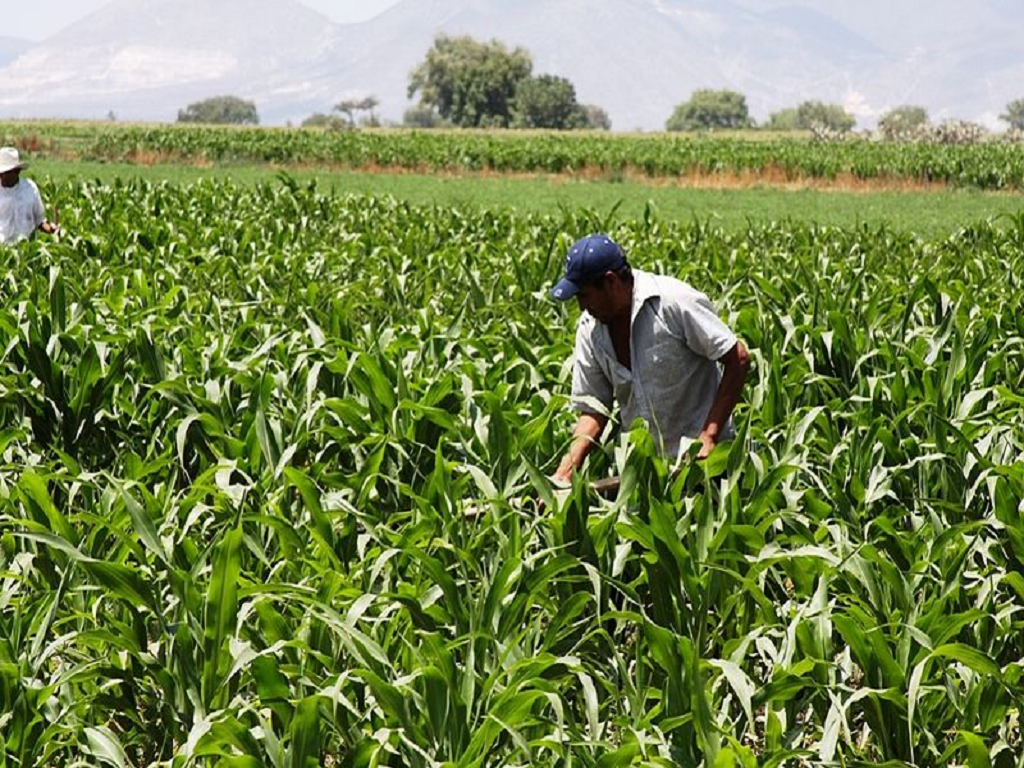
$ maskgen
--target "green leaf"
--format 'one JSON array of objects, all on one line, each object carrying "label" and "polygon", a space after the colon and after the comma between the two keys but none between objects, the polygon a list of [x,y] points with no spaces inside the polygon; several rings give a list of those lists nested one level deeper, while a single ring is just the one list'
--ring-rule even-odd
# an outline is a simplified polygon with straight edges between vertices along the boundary
[{"label": "green leaf", "polygon": [[106,727],[86,727],[84,731],[87,739],[87,747],[89,754],[104,763],[120,768],[129,768],[129,764],[123,748],[115,734]]},{"label": "green leaf", "polygon": [[999,680],[1002,676],[999,666],[983,653],[972,647],[963,644],[955,643],[940,646],[930,653],[930,658],[945,658],[955,660],[967,666],[979,674]]},{"label": "green leaf", "polygon": [[988,748],[985,742],[982,738],[975,734],[964,731],[959,731],[957,742],[965,747],[967,752],[967,759],[969,768],[992,768],[992,764]]},{"label": "green leaf", "polygon": [[137,569],[124,564],[88,559],[83,559],[80,564],[93,581],[102,586],[114,596],[121,598],[134,607],[144,606],[158,614],[160,613],[152,594],[151,582]]},{"label": "green leaf", "polygon": [[71,544],[76,545],[78,541],[78,537],[67,519],[57,508],[53,502],[44,479],[33,470],[29,469],[23,472],[18,482],[18,486],[35,519],[41,523],[48,523],[51,531]]},{"label": "green leaf", "polygon": [[144,507],[140,505],[126,488],[121,488],[120,493],[142,543],[166,564],[170,565],[168,557],[161,540],[156,526]]},{"label": "green leaf", "polygon": [[317,768],[321,764],[320,743],[320,722],[319,697],[313,696],[302,700],[297,707],[290,728],[290,768]]},{"label": "green leaf", "polygon": [[241,569],[240,547],[242,539],[242,528],[235,528],[228,531],[216,548],[212,574],[205,600],[205,659],[203,667],[203,699],[209,705],[218,697],[227,694],[220,687],[220,675],[224,672],[230,659],[226,647],[227,639],[236,624],[238,605],[238,579]]}]

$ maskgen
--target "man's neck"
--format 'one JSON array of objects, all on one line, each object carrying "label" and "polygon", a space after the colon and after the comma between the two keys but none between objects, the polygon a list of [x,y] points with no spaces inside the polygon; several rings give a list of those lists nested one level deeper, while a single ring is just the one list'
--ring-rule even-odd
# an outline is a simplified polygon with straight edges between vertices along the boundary
[{"label": "man's neck", "polygon": [[634,292],[634,285],[628,285],[619,310],[612,321],[612,325],[620,328],[624,327],[627,332],[631,325],[633,312]]}]

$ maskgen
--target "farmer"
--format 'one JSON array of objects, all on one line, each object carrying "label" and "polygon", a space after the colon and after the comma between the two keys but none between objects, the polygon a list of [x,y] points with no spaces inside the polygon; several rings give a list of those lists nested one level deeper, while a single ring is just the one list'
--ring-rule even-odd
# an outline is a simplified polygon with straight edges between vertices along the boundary
[{"label": "farmer", "polygon": [[38,188],[32,180],[20,180],[20,171],[28,165],[20,160],[18,150],[12,147],[2,147],[0,151],[0,244],[11,244],[34,235],[37,230],[50,234],[57,232],[57,225],[46,220],[43,204]]},{"label": "farmer", "polygon": [[637,418],[644,418],[663,453],[675,456],[684,437],[700,440],[698,458],[706,458],[719,442],[734,436],[731,415],[739,397],[750,363],[746,347],[719,318],[711,301],[702,293],[676,279],[631,268],[621,247],[604,234],[592,234],[577,241],[568,251],[564,278],[550,291],[553,298],[563,301],[575,296],[582,311],[576,334],[572,388],[573,406],[579,413],[573,441],[553,478],[558,483],[568,482],[574,469],[578,469],[606,426],[614,401],[619,402],[621,424],[629,428]]}]

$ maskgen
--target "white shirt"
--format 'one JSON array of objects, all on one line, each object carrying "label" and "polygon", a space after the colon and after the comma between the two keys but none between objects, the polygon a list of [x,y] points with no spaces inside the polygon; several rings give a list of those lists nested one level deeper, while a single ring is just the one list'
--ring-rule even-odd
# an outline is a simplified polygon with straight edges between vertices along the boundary
[{"label": "white shirt", "polygon": [[[579,398],[595,398],[609,414],[614,400],[619,403],[621,424],[628,430],[638,418],[645,420],[663,453],[677,455],[682,437],[696,438],[703,428],[718,391],[721,375],[717,361],[737,344],[737,338],[720,319],[707,296],[679,280],[634,269],[634,278],[630,344],[631,367],[627,368],[618,362],[608,327],[584,312],[577,328],[572,390],[574,409],[589,413],[600,413],[600,408]],[[732,420],[722,428],[721,439],[733,437]]]},{"label": "white shirt", "polygon": [[0,187],[0,243],[12,244],[22,239],[30,237],[45,219],[45,212],[40,194],[35,183],[27,179],[21,179],[14,187]]}]

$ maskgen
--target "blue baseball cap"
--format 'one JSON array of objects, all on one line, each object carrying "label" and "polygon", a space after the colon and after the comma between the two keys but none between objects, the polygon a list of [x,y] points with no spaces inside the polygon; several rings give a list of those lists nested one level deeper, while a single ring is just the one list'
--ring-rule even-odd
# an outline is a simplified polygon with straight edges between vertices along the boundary
[{"label": "blue baseball cap", "polygon": [[627,265],[626,257],[620,246],[604,234],[596,233],[587,236],[577,241],[569,250],[566,258],[564,278],[553,287],[550,293],[553,298],[564,301],[576,295],[582,286],[599,278],[609,271],[615,271]]}]

